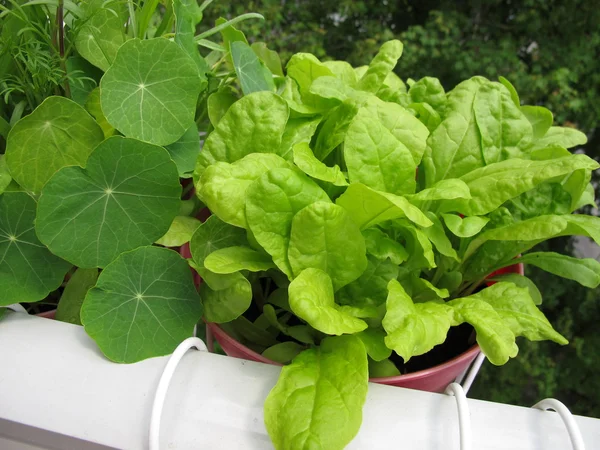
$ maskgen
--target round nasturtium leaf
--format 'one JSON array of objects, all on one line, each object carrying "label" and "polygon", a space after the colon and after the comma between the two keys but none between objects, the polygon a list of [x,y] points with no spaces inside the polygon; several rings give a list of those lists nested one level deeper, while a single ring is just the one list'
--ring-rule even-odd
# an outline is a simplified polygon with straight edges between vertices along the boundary
[{"label": "round nasturtium leaf", "polygon": [[109,123],[127,136],[158,145],[166,145],[174,143],[194,124],[196,104],[201,87],[200,75],[194,62],[176,43],[163,38],[156,38],[147,40],[131,39],[121,46],[112,65],[104,75],[100,84],[102,109]]},{"label": "round nasturtium leaf", "polygon": [[60,286],[66,273],[72,265],[52,254],[37,238],[34,229],[34,224],[36,209],[35,201],[25,192],[6,192],[0,196],[0,284],[1,288],[0,305],[7,305],[20,302],[34,302],[42,299]]},{"label": "round nasturtium leaf", "polygon": [[132,139],[115,136],[108,139],[98,146],[90,156],[85,170],[79,167],[66,167],[55,174],[45,186],[39,199],[36,224],[36,232],[41,241],[53,252],[81,268],[105,267],[122,252],[153,243],[167,232],[179,210],[181,190],[176,166],[163,148]]},{"label": "round nasturtium leaf", "polygon": [[189,266],[181,256],[172,250],[158,247],[142,247],[122,254],[103,270],[94,288],[88,291],[81,310],[81,320],[88,335],[94,339],[104,354],[113,362],[132,363],[148,358],[170,354],[181,341],[192,335],[194,327],[201,317],[203,310],[200,297],[195,288]]},{"label": "round nasturtium leaf", "polygon": [[29,115],[19,120],[11,130],[7,139],[6,162],[12,177],[19,185],[35,194],[39,194],[43,186],[54,173],[63,167],[72,165],[85,166],[88,157],[93,150],[104,138],[103,131],[85,109],[73,101],[63,97],[49,97]]}]

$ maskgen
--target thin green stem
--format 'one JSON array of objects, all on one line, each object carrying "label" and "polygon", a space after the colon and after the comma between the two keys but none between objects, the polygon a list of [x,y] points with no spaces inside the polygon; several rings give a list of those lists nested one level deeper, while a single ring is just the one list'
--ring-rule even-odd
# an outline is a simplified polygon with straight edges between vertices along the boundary
[{"label": "thin green stem", "polygon": [[128,7],[130,19],[131,29],[133,36],[136,37],[137,35],[137,23],[135,15],[135,9],[134,5],[133,0],[128,0]]},{"label": "thin green stem", "polygon": [[201,40],[213,35],[230,26],[234,25],[242,21],[255,18],[259,19],[264,20],[264,16],[260,14],[256,13],[246,13],[228,21],[209,30],[196,36],[195,39],[197,41]]}]

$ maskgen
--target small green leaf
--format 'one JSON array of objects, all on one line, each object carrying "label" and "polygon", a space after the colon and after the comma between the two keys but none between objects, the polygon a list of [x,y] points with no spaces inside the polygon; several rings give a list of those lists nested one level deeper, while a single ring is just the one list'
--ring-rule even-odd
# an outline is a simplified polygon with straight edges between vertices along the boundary
[{"label": "small green leaf", "polygon": [[270,360],[283,364],[286,364],[290,362],[300,353],[306,348],[299,344],[290,341],[277,344],[266,349],[261,355]]},{"label": "small green leaf", "polygon": [[2,194],[10,183],[11,183],[12,179],[7,167],[5,155],[0,155],[0,194]]},{"label": "small green leaf", "polygon": [[208,282],[209,278],[203,278],[207,282],[202,284],[200,288],[200,294],[204,308],[204,316],[207,321],[217,323],[226,323],[238,318],[249,308],[252,300],[252,288],[250,283],[241,273],[237,272],[230,275],[231,279],[227,287],[217,290],[213,290]]},{"label": "small green leaf", "polygon": [[[218,161],[232,163],[251,153],[278,153],[289,113],[288,107],[282,98],[272,92],[256,92],[240,99],[231,106],[206,140],[197,162],[194,177],[196,183],[208,166]],[[196,188],[198,191],[201,186],[196,184]]]},{"label": "small green leaf", "polygon": [[352,183],[345,192],[336,200],[336,204],[344,207],[361,230],[371,227],[379,223],[390,220],[400,218],[406,218],[414,223],[423,227],[427,227],[433,224],[420,209],[410,203],[406,198],[383,192],[377,191],[359,183]]},{"label": "small green leaf", "polygon": [[420,202],[442,200],[448,200],[460,198],[465,199],[471,198],[469,188],[461,179],[449,179],[445,180],[441,180],[430,188],[425,189],[413,195],[408,195],[407,198],[414,202]]},{"label": "small green leaf", "polygon": [[275,86],[272,74],[268,68],[264,66],[255,53],[247,43],[239,41],[231,43],[231,54],[235,70],[243,92],[246,95],[256,92],[263,91],[275,92]]},{"label": "small green leaf", "polygon": [[268,49],[267,45],[263,42],[254,42],[251,46],[252,49],[259,58],[266,66],[272,74],[280,77],[284,77],[281,61],[279,56],[277,52],[272,50]]},{"label": "small green leaf", "polygon": [[430,77],[424,77],[419,80],[410,86],[408,93],[413,103],[430,105],[435,111],[443,112],[446,106],[447,98],[445,91],[438,78]]},{"label": "small green leaf", "polygon": [[272,257],[276,265],[291,279],[293,271],[288,258],[288,250],[292,228],[292,220],[297,212],[306,206],[318,201],[330,202],[329,197],[317,184],[298,171],[284,168],[277,168],[265,173],[248,187],[246,194],[246,216],[249,227],[257,241]]},{"label": "small green leaf", "polygon": [[293,152],[294,163],[308,175],[313,178],[331,183],[337,186],[347,186],[348,184],[345,177],[338,166],[330,167],[327,166],[315,157],[307,142],[294,145]]},{"label": "small green leaf", "polygon": [[429,104],[425,103],[412,103],[407,106],[407,108],[414,111],[416,116],[427,128],[431,133],[438,127],[442,120],[438,112],[433,109]]},{"label": "small green leaf", "polygon": [[76,103],[64,97],[49,97],[29,115],[18,121],[10,131],[7,142],[6,161],[12,177],[20,186],[37,194],[54,173],[66,166],[85,166],[88,157],[93,150],[104,138],[103,131],[84,109]]},{"label": "small green leaf", "polygon": [[238,227],[247,228],[245,205],[246,201],[246,192],[249,186],[263,174],[274,168],[291,168],[290,164],[278,155],[272,154],[252,153],[231,164],[220,162],[214,163],[207,168],[200,179],[198,195],[214,214],[218,215],[221,220]]},{"label": "small green leaf", "polygon": [[116,132],[115,128],[110,125],[106,119],[102,110],[100,100],[100,88],[98,87],[91,91],[85,103],[85,108],[89,113],[96,121],[102,130],[104,134],[104,138],[107,138],[115,134]]},{"label": "small green leaf", "polygon": [[392,350],[387,347],[384,341],[386,334],[382,328],[369,328],[355,335],[360,338],[365,346],[368,356],[373,360],[378,362],[384,360],[385,360],[391,356]]},{"label": "small green leaf", "polygon": [[99,275],[98,269],[83,269],[81,268],[76,270],[69,280],[61,296],[56,312],[56,320],[74,324],[81,325],[80,313],[83,302],[88,290],[95,285]]},{"label": "small green leaf", "polygon": [[81,312],[81,319],[86,331],[96,342],[104,354],[112,361],[126,363],[136,362],[147,358],[169,354],[185,339],[191,336],[194,327],[202,315],[203,308],[185,260],[172,250],[156,247],[140,247],[130,252],[123,253],[103,270],[95,287],[88,291]]},{"label": "small green leaf", "polygon": [[374,361],[373,359],[369,358],[368,366],[369,370],[369,378],[380,378],[398,376],[402,374],[400,372],[397,368],[393,362],[387,359],[380,361]]},{"label": "small green leaf", "polygon": [[533,137],[535,140],[540,139],[543,137],[553,124],[553,116],[551,111],[541,106],[530,106],[526,105],[521,107],[521,110],[527,119],[531,123],[533,130]]},{"label": "small green leaf", "polygon": [[175,165],[163,148],[131,139],[115,136],[101,143],[88,159],[87,168],[66,167],[57,172],[43,188],[37,210],[36,233],[52,252],[63,257],[79,267],[89,268],[105,266],[121,253],[154,242],[166,233],[178,211],[180,203],[181,188]]},{"label": "small green leaf", "polygon": [[432,268],[436,267],[435,257],[432,244],[430,240],[422,230],[411,225],[407,222],[404,223],[400,222],[400,226],[397,231],[403,236],[406,241],[406,249],[411,256],[402,268],[408,270],[412,270],[426,268]]},{"label": "small green leaf", "polygon": [[131,39],[120,47],[114,62],[102,78],[100,87],[102,109],[109,123],[126,136],[158,145],[166,145],[174,143],[193,125],[198,97],[201,87],[201,80],[197,67],[189,56],[174,42],[161,38],[147,40]]},{"label": "small green leaf", "polygon": [[396,280],[391,280],[388,286],[389,292],[386,304],[387,311],[382,323],[387,335],[385,339],[385,344],[403,358],[406,363],[411,357],[427,353],[435,346],[444,342],[451,324],[451,308],[443,304],[432,302],[414,304],[402,287]]},{"label": "small green leaf", "polygon": [[331,279],[326,273],[318,269],[310,268],[305,270],[290,283],[289,290],[289,300],[292,311],[300,318],[316,329],[324,333],[337,335],[357,333],[367,328],[367,324],[363,321],[341,311],[339,306],[335,303],[332,283]]},{"label": "small green leaf", "polygon": [[550,127],[546,133],[542,138],[536,140],[528,150],[528,151],[532,151],[555,145],[566,148],[570,148],[587,144],[587,138],[585,134],[573,128],[565,127]]},{"label": "small green leaf", "polygon": [[505,86],[509,92],[514,104],[518,107],[520,107],[520,101],[519,96],[516,90],[510,81],[505,78],[501,76],[499,78],[499,82]]},{"label": "small green leaf", "polygon": [[438,217],[433,212],[428,212],[427,216],[433,223],[432,227],[424,228],[422,231],[435,246],[438,252],[459,262],[459,258],[450,240],[446,235],[445,230]]},{"label": "small green leaf", "polygon": [[200,152],[200,138],[197,126],[194,123],[177,141],[164,147],[169,153],[172,159],[177,166],[180,178],[191,178],[192,174],[194,170],[197,158]]},{"label": "small green leaf", "polygon": [[343,207],[330,203],[320,201],[311,204],[302,209],[293,217],[289,244],[288,257],[294,275],[297,276],[307,268],[315,268],[320,269],[327,273],[331,278],[335,291],[355,280],[363,273],[367,265],[365,242],[358,228]]},{"label": "small green leaf", "polygon": [[202,224],[199,220],[192,217],[184,216],[176,216],[170,226],[166,234],[156,241],[157,244],[167,247],[179,247],[190,241],[195,231]]},{"label": "small green leaf", "polygon": [[211,253],[204,259],[204,264],[207,269],[218,274],[228,274],[245,270],[252,272],[264,271],[276,267],[269,255],[256,251],[248,247],[240,246],[222,248]]},{"label": "small green leaf", "polygon": [[358,89],[373,93],[377,92],[383,84],[388,74],[392,72],[402,54],[403,48],[403,44],[398,40],[391,40],[382,45],[378,53],[373,59],[369,65],[368,69],[358,82]]},{"label": "small green leaf", "polygon": [[408,259],[409,255],[405,248],[399,243],[391,238],[384,232],[377,228],[370,228],[363,231],[367,252],[380,260],[385,260],[388,258],[393,264],[400,264]]},{"label": "small green leaf", "polygon": [[223,91],[218,91],[209,95],[207,102],[207,110],[210,121],[214,128],[216,128],[218,124],[230,107],[237,101],[237,97],[230,91],[225,90]]},{"label": "small green leaf", "polygon": [[542,304],[542,296],[539,290],[533,281],[527,277],[519,274],[513,273],[506,273],[489,278],[485,281],[509,282],[515,284],[517,287],[526,288],[528,289],[530,296],[536,306]]},{"label": "small green leaf", "polygon": [[293,149],[296,144],[304,143],[309,144],[318,126],[321,122],[322,118],[318,116],[315,118],[311,117],[305,118],[293,118],[289,119],[285,127],[280,149],[278,153],[287,160],[293,160]]},{"label": "small green leaf", "polygon": [[2,295],[0,299],[0,305],[4,306],[21,302],[33,302],[41,300],[60,286],[66,273],[70,269],[71,265],[53,254],[40,242],[34,230],[34,223],[36,216],[36,203],[29,195],[23,192],[6,192],[0,196],[0,286],[2,286]]},{"label": "small green leaf", "polygon": [[526,254],[517,261],[520,262],[533,265],[543,270],[558,276],[576,281],[584,286],[591,288],[596,288],[600,283],[600,262],[591,258],[584,258],[580,259],[552,252],[536,252]]},{"label": "small green leaf", "polygon": [[306,113],[315,113],[329,109],[335,105],[335,101],[324,99],[317,95],[311,93],[310,90],[313,82],[318,78],[324,76],[333,76],[332,72],[312,54],[304,53],[295,53],[286,66],[288,77],[294,80],[298,89],[301,99],[301,109]]},{"label": "small green leaf", "polygon": [[368,368],[366,352],[360,339],[353,336],[329,337],[323,340],[319,348],[306,350],[297,356],[291,364],[283,367],[279,380],[267,398],[264,405],[265,425],[276,448],[282,450],[317,448],[331,450],[341,450],[356,436],[362,421],[362,408],[365,402],[368,388]]},{"label": "small green leaf", "polygon": [[464,238],[472,237],[481,231],[489,221],[489,218],[485,217],[473,216],[462,218],[460,216],[452,214],[441,214],[442,217],[449,230],[456,236]]},{"label": "small green leaf", "polygon": [[198,69],[200,79],[199,83],[206,84],[206,78],[205,74],[210,70],[209,66],[199,53],[197,44],[194,39],[197,24],[201,18],[201,12],[198,12],[199,7],[197,1],[193,0],[173,0],[173,10],[176,18],[175,35],[174,40],[186,53],[193,61]]}]

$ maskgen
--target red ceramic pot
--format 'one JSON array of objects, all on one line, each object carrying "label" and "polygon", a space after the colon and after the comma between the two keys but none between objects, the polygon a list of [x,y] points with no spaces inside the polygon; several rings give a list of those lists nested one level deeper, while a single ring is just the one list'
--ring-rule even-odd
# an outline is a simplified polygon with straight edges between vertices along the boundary
[{"label": "red ceramic pot", "polygon": [[[467,369],[480,352],[479,346],[475,344],[469,349],[455,358],[431,368],[408,374],[391,377],[371,378],[371,382],[432,392],[443,392],[448,385]],[[281,364],[268,359],[237,341],[223,330],[217,323],[207,323],[207,329],[217,341],[223,350],[228,356],[280,366]],[[524,269],[523,264],[517,264],[494,272],[490,277],[506,273],[513,273],[524,275]],[[186,258],[191,257],[188,244],[180,248],[180,254]],[[202,279],[195,273],[195,281],[198,285]],[[495,283],[490,281],[489,285]]]}]

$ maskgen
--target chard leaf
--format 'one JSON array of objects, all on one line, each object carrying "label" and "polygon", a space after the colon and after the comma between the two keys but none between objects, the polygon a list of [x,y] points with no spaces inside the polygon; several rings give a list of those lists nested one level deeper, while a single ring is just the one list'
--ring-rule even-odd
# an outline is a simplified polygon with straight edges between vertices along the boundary
[{"label": "chard leaf", "polygon": [[552,126],[548,130],[542,138],[535,141],[528,150],[532,151],[555,145],[566,148],[570,148],[583,145],[587,143],[587,138],[585,134],[573,128],[563,127],[556,127]]},{"label": "chard leaf", "polygon": [[332,72],[312,54],[304,53],[295,53],[286,66],[287,74],[295,83],[301,97],[302,104],[308,108],[305,112],[317,112],[324,111],[332,107],[336,104],[330,100],[321,98],[321,97],[310,92],[310,88],[316,79],[323,76],[333,76]]},{"label": "chard leaf", "polygon": [[457,236],[463,238],[472,237],[481,231],[489,221],[490,219],[486,217],[473,216],[461,218],[460,216],[452,214],[441,214],[445,224],[452,233]]},{"label": "chard leaf", "polygon": [[319,268],[330,276],[335,291],[357,279],[365,271],[367,264],[365,242],[358,228],[345,210],[341,207],[331,203],[319,201],[311,204],[300,210],[293,218],[289,243],[288,258],[294,276],[298,276],[307,268]]},{"label": "chard leaf", "polygon": [[314,328],[324,333],[337,335],[357,333],[366,329],[368,325],[363,321],[345,312],[335,303],[332,280],[326,273],[319,269],[313,268],[308,268],[298,275],[290,284],[288,289],[290,306],[295,315],[305,321]]},{"label": "chard leaf", "polygon": [[305,347],[295,342],[290,341],[277,344],[266,349],[261,355],[270,360],[283,364],[286,364],[290,362],[299,354],[305,349]]},{"label": "chard leaf", "polygon": [[265,91],[275,92],[275,86],[272,74],[268,68],[264,66],[255,53],[246,42],[238,41],[231,43],[231,53],[233,64],[239,80],[243,93],[247,95],[254,92]]},{"label": "chard leaf", "polygon": [[41,241],[55,254],[63,257],[79,267],[89,268],[106,266],[121,253],[154,242],[166,233],[179,210],[181,189],[176,167],[164,149],[132,139],[115,136],[102,142],[88,158],[86,170],[79,167],[65,167],[55,174],[43,188],[38,204],[36,226],[36,232]]},{"label": "chard leaf", "polygon": [[572,156],[540,161],[513,159],[492,164],[472,171],[460,178],[469,186],[472,199],[459,199],[442,201],[442,212],[456,211],[468,216],[473,215],[484,215],[496,209],[505,202],[523,193],[548,180],[569,174],[575,170],[580,169],[594,170],[599,167],[598,163],[585,155],[577,154]]},{"label": "chard leaf", "polygon": [[438,252],[459,262],[459,258],[449,239],[446,235],[445,229],[437,216],[433,212],[428,212],[427,216],[433,223],[433,225],[422,230],[425,235],[434,245],[438,251]]},{"label": "chard leaf", "polygon": [[331,183],[337,186],[347,186],[348,184],[345,177],[338,166],[330,167],[327,166],[315,157],[308,143],[301,143],[295,145],[293,149],[293,156],[295,164],[308,175],[313,178]]},{"label": "chard leaf", "polygon": [[345,83],[348,87],[354,88],[357,86],[358,80],[356,73],[351,65],[345,61],[326,61],[322,63],[339,79]]},{"label": "chard leaf", "polygon": [[513,273],[507,273],[502,275],[494,276],[493,278],[489,278],[485,281],[509,282],[515,284],[517,287],[526,288],[528,289],[530,296],[535,305],[540,305],[542,302],[542,296],[539,290],[533,281],[527,277],[519,274]]},{"label": "chard leaf", "polygon": [[442,120],[438,112],[433,109],[429,104],[425,103],[412,103],[407,106],[407,108],[414,111],[416,117],[426,126],[431,134],[440,124]]},{"label": "chard leaf", "polygon": [[220,249],[235,246],[247,245],[246,233],[243,229],[232,226],[222,221],[217,216],[212,215],[203,223],[196,230],[190,242],[190,249],[195,269],[209,287],[214,290],[226,289],[240,280],[239,274],[232,274],[226,275],[214,274],[204,267],[204,262],[207,256]]},{"label": "chard leaf", "polygon": [[379,223],[390,220],[400,218],[406,218],[412,222],[425,228],[433,224],[420,209],[410,203],[406,198],[372,189],[360,183],[352,183],[345,192],[336,200],[336,204],[344,207],[361,230],[371,227]]},{"label": "chard leaf", "polygon": [[435,256],[433,250],[432,243],[423,231],[407,223],[400,223],[399,225],[398,232],[406,239],[406,249],[411,256],[408,261],[404,264],[403,269],[410,270],[426,268],[432,268],[436,267]]},{"label": "chard leaf", "polygon": [[[104,2],[96,1],[91,5],[82,4],[87,6],[86,17],[75,36],[74,44],[79,54],[91,63],[106,72],[113,62],[120,46],[126,41],[125,26],[126,21],[125,15],[124,6],[121,2],[113,1]],[[103,7],[96,7],[100,5]]]},{"label": "chard leaf", "polygon": [[411,86],[408,92],[412,102],[418,104],[425,104],[432,107],[434,111],[438,112],[438,118],[440,113],[443,112],[446,106],[447,98],[445,91],[438,78],[430,77],[423,77]]},{"label": "chard leaf", "polygon": [[463,199],[467,199],[471,198],[469,188],[466,183],[459,179],[448,179],[446,180],[441,180],[430,188],[425,189],[413,195],[407,196],[412,202],[420,202],[442,200],[449,200],[461,198]]},{"label": "chard leaf", "polygon": [[517,262],[533,265],[543,270],[558,276],[576,281],[584,286],[591,288],[596,288],[600,283],[600,263],[594,259],[590,258],[584,258],[580,259],[552,252],[536,252],[529,253],[520,258]]},{"label": "chard leaf", "polygon": [[405,248],[399,243],[391,238],[384,232],[377,228],[370,228],[363,231],[367,252],[380,260],[384,260],[389,259],[393,263],[397,265],[405,261],[409,258],[409,255]]},{"label": "chard leaf", "polygon": [[237,101],[237,97],[229,91],[224,90],[222,91],[218,91],[210,94],[207,100],[207,110],[210,121],[214,128],[218,128],[216,127],[231,106]]},{"label": "chard leaf", "polygon": [[201,224],[200,220],[187,216],[176,216],[170,226],[167,232],[161,238],[156,241],[157,244],[167,247],[179,247],[190,241],[195,231]]},{"label": "chard leaf", "polygon": [[360,79],[358,83],[358,89],[376,94],[382,86],[388,74],[392,72],[402,54],[403,48],[403,44],[398,40],[391,40],[383,44],[380,49],[369,65],[368,69]]},{"label": "chard leaf", "polygon": [[77,325],[81,325],[80,313],[83,302],[88,290],[95,285],[99,275],[99,271],[95,268],[91,269],[86,269],[78,268],[69,280],[61,296],[56,312],[55,318],[57,320]]},{"label": "chard leaf", "polygon": [[278,153],[287,160],[293,160],[293,149],[295,145],[302,143],[309,144],[317,128],[321,121],[321,116],[315,117],[289,119],[285,127],[283,135],[280,149]]},{"label": "chard leaf", "polygon": [[392,279],[388,285],[389,293],[386,303],[387,311],[382,323],[386,332],[385,343],[388,348],[392,349],[407,362],[412,357],[427,353],[435,346],[444,342],[451,324],[451,309],[447,305],[434,302],[430,302],[414,304],[398,281]]},{"label": "chard leaf", "polygon": [[29,115],[18,121],[11,129],[7,139],[6,162],[13,179],[22,187],[38,195],[44,185],[56,171],[66,166],[84,166],[91,152],[104,138],[102,130],[84,109],[76,103],[64,97],[49,97]]},{"label": "chard leaf", "polygon": [[313,448],[332,450],[342,450],[358,433],[362,419],[362,408],[365,402],[368,388],[368,369],[366,352],[363,343],[355,336],[326,337],[318,348],[306,350],[298,355],[291,364],[283,367],[279,380],[267,398],[264,405],[265,425],[276,448],[282,450]]},{"label": "chard leaf", "polygon": [[202,284],[199,291],[204,309],[204,317],[207,321],[217,323],[225,323],[236,319],[242,315],[250,306],[252,299],[252,289],[250,283],[241,273],[237,272],[229,275],[229,280],[225,288],[213,290],[208,282]]},{"label": "chard leaf", "polygon": [[218,161],[232,163],[251,153],[276,153],[280,147],[289,113],[288,107],[282,98],[271,92],[257,92],[246,96],[234,103],[227,111],[207,139],[198,158],[194,175],[197,191],[200,187],[198,181],[207,167]]},{"label": "chard leaf", "polygon": [[510,81],[505,78],[501,76],[498,79],[501,84],[505,86],[509,92],[512,100],[514,104],[518,107],[520,107],[520,101],[519,96],[515,88]]},{"label": "chard leaf", "polygon": [[204,264],[207,269],[218,274],[228,274],[245,270],[253,272],[265,271],[275,267],[269,255],[256,251],[248,247],[239,246],[228,247],[217,250],[208,255],[204,260]]},{"label": "chard leaf", "polygon": [[115,362],[132,363],[148,358],[169,354],[185,339],[192,335],[193,329],[202,315],[203,308],[185,260],[172,250],[158,247],[140,247],[135,250],[121,254],[103,270],[94,288],[88,291],[81,312],[81,320],[88,335],[94,339],[106,357]]},{"label": "chard leaf", "polygon": [[191,178],[197,158],[200,152],[200,138],[197,126],[194,123],[177,141],[164,147],[169,153],[172,159],[177,166],[180,178]]},{"label": "chard leaf", "polygon": [[547,132],[553,124],[553,116],[551,111],[546,108],[539,106],[530,106],[522,106],[520,109],[527,119],[531,124],[533,131],[533,136],[534,140],[541,139]]},{"label": "chard leaf", "polygon": [[232,225],[243,228],[247,228],[245,205],[246,201],[246,192],[249,186],[263,174],[274,168],[287,168],[291,167],[284,159],[274,154],[252,153],[231,164],[220,162],[214,163],[205,170],[198,184],[200,187],[198,195],[214,214],[218,215],[220,219]]},{"label": "chard leaf", "polygon": [[306,206],[317,201],[330,202],[329,197],[319,186],[299,171],[283,168],[277,168],[265,173],[249,186],[246,193],[246,215],[249,228],[262,248],[273,257],[274,264],[291,279],[293,271],[288,258],[288,251],[293,218],[296,213]]},{"label": "chard leaf", "polygon": [[173,0],[173,10],[176,18],[175,35],[174,40],[194,62],[198,70],[200,77],[199,83],[203,85],[207,83],[206,78],[206,74],[210,69],[206,62],[199,53],[197,44],[194,39],[198,17],[198,3],[194,0]]},{"label": "chard leaf", "polygon": [[71,268],[70,264],[51,253],[38,239],[34,230],[34,223],[36,216],[36,203],[29,195],[23,192],[5,192],[0,197],[0,256],[0,284],[2,288],[2,296],[0,300],[0,307],[21,302],[33,302],[41,300],[60,286],[67,271]]},{"label": "chard leaf", "polygon": [[365,346],[369,358],[377,362],[388,359],[391,356],[392,350],[387,347],[384,341],[386,334],[382,328],[369,328],[355,335],[360,338]]},{"label": "chard leaf", "polygon": [[194,124],[196,105],[202,84],[196,64],[176,43],[162,38],[156,38],[147,40],[131,39],[121,46],[114,61],[101,80],[100,91],[102,109],[109,123],[126,136],[158,145],[173,144]]},{"label": "chard leaf", "polygon": [[401,375],[400,371],[397,368],[393,362],[387,359],[380,361],[375,361],[369,357],[368,365],[370,378],[379,378],[397,376]]},{"label": "chard leaf", "polygon": [[315,157],[320,160],[324,160],[334,149],[344,142],[349,127],[359,110],[360,104],[354,100],[348,100],[331,110],[325,117],[321,130],[317,135],[314,151]]}]

